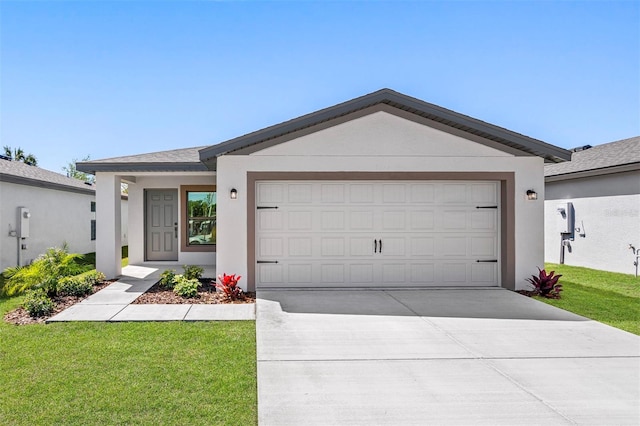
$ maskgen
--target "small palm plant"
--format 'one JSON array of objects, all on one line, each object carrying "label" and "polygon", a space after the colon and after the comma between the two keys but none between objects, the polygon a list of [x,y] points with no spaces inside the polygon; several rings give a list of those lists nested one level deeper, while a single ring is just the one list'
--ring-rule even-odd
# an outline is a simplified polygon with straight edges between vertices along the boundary
[{"label": "small palm plant", "polygon": [[562,285],[558,283],[559,279],[562,275],[555,275],[555,271],[552,271],[547,274],[545,270],[538,268],[539,272],[538,276],[534,275],[530,278],[526,280],[532,284],[534,293],[542,297],[560,299],[560,291],[562,291]]}]

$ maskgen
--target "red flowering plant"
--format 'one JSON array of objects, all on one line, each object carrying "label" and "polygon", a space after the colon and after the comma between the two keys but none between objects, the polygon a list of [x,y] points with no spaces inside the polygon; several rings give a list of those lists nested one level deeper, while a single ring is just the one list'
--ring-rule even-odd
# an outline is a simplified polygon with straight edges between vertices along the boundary
[{"label": "red flowering plant", "polygon": [[236,278],[236,274],[230,275],[223,274],[218,276],[219,283],[216,283],[216,289],[224,295],[228,300],[233,301],[240,299],[244,299],[244,294],[242,290],[238,285],[238,281],[241,279],[241,275]]},{"label": "red flowering plant", "polygon": [[532,277],[526,280],[532,284],[534,294],[544,297],[557,299],[560,298],[560,291],[562,291],[562,285],[557,282],[562,275],[555,275],[555,271],[553,271],[546,273],[545,269],[539,270],[538,276],[532,275]]}]

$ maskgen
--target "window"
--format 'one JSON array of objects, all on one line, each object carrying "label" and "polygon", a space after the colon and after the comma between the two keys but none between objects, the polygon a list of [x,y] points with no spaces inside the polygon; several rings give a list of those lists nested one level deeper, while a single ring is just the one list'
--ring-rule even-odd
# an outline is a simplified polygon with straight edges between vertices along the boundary
[{"label": "window", "polygon": [[187,209],[187,213],[186,217],[187,221],[187,236],[188,234],[187,246],[202,245],[216,245],[216,191],[186,191]]},{"label": "window", "polygon": [[92,201],[90,206],[90,210],[91,212],[95,212],[96,210],[96,202]]},{"label": "window", "polygon": [[91,220],[91,241],[92,241],[96,240],[96,220]]}]

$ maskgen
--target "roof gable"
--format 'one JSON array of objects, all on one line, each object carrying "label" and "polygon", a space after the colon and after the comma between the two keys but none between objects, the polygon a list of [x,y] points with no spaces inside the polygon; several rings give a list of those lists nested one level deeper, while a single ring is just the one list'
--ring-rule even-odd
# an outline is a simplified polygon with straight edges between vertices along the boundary
[{"label": "roof gable", "polygon": [[292,139],[286,135],[307,134],[313,131],[318,126],[325,128],[335,123],[347,121],[351,115],[378,105],[386,105],[387,112],[397,111],[398,115],[410,115],[428,120],[431,126],[459,135],[465,134],[469,139],[480,142],[485,141],[487,145],[497,148],[501,148],[511,153],[519,152],[523,155],[534,155],[542,157],[548,162],[559,162],[571,159],[571,152],[535,139],[511,131],[402,94],[389,89],[383,89],[367,95],[278,124],[201,150],[200,158],[203,162],[212,164],[218,156],[232,154],[255,152],[263,148],[272,146],[276,143]]}]

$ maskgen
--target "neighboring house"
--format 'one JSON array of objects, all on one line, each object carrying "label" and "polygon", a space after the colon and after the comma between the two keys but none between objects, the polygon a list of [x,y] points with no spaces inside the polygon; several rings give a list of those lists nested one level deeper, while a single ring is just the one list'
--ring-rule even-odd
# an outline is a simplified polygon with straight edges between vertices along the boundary
[{"label": "neighboring house", "polygon": [[640,249],[640,136],[592,147],[586,146],[574,150],[571,162],[546,165],[545,171],[545,258],[547,262],[560,263],[563,255],[565,264],[623,273],[632,274],[636,272],[634,264],[636,258],[630,246]]},{"label": "neighboring house", "polygon": [[[50,247],[59,246],[66,242],[71,252],[80,253],[95,252],[96,223],[95,218],[95,189],[93,185],[44,169],[0,157],[0,222],[2,229],[0,236],[0,271],[10,266],[27,265]],[[127,204],[125,200],[122,204],[125,219],[127,214]],[[128,237],[124,232],[122,238],[125,245]],[[126,230],[126,219],[123,228]]]},{"label": "neighboring house", "polygon": [[[382,90],[216,145],[78,163],[77,169],[97,175],[98,222],[97,266],[111,278],[122,273],[118,255],[120,243],[119,190],[121,181],[129,182],[129,262],[134,263],[216,265],[217,273],[241,274],[244,289],[283,287],[437,287],[500,286],[511,289],[527,287],[525,280],[543,264],[543,163],[570,160],[569,151],[387,89]],[[528,191],[538,192],[537,201],[526,195]]]}]

